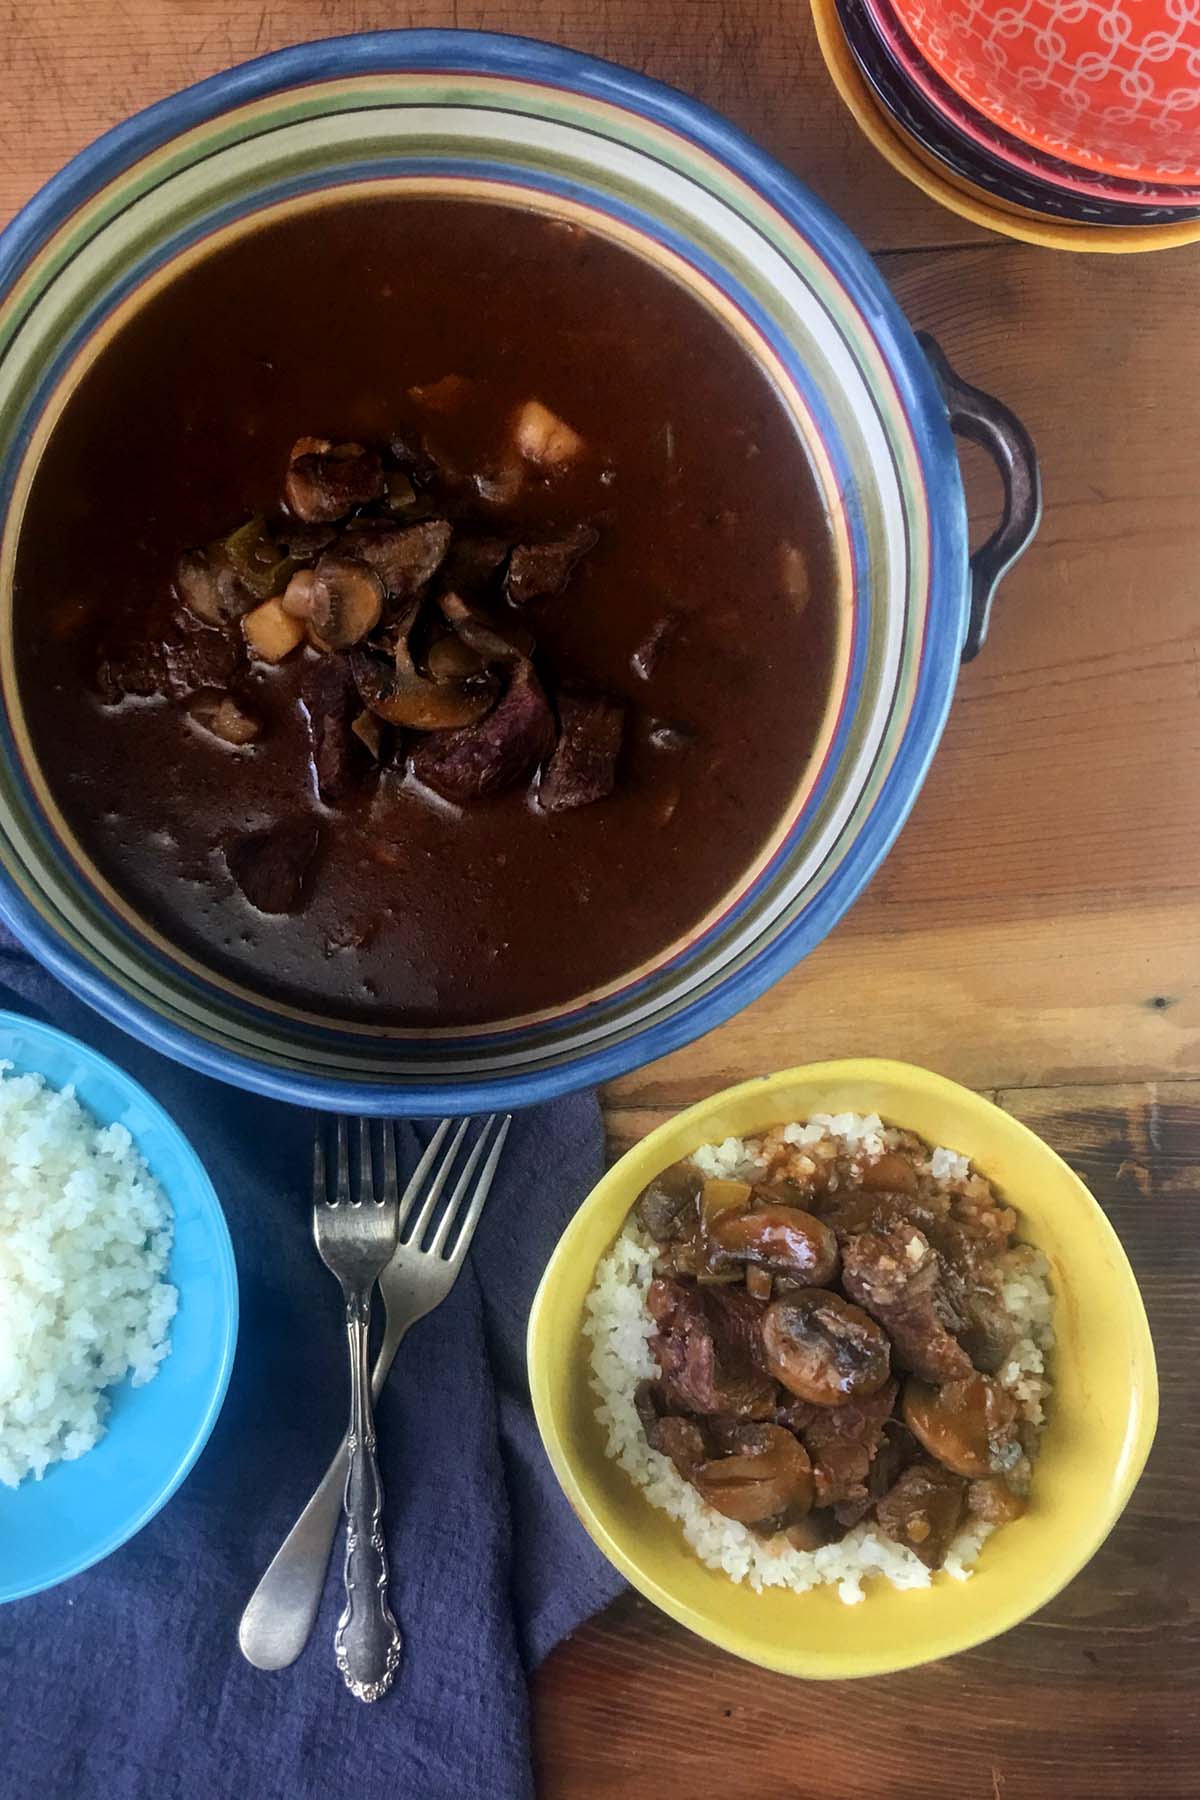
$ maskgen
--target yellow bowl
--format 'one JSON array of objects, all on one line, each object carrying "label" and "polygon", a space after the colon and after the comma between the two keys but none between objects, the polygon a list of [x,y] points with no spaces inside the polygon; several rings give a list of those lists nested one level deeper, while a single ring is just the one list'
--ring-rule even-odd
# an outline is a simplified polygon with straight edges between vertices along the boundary
[{"label": "yellow bowl", "polygon": [[[579,1519],[611,1562],[650,1600],[701,1636],[764,1667],[807,1678],[841,1678],[893,1672],[971,1647],[1013,1626],[1048,1601],[1093,1555],[1125,1507],[1147,1457],[1158,1414],[1154,1352],[1138,1288],[1117,1236],[1084,1185],[1045,1143],[994,1105],[943,1077],[903,1063],[856,1059],[804,1067],[741,1084],[675,1117],[622,1157],[583,1203],[555,1249],[533,1305],[528,1336],[529,1371],[537,1420],[552,1466]],[[755,1592],[700,1564],[669,1517],[653,1508],[605,1450],[588,1379],[588,1345],[580,1326],[596,1267],[650,1176],[704,1143],[755,1133],[773,1124],[841,1110],[870,1113],[970,1156],[1020,1212],[1020,1235],[1046,1252],[1052,1266],[1057,1343],[1050,1369],[1054,1392],[1028,1513],[990,1539],[969,1582],[938,1575],[929,1589],[901,1592],[874,1578],[863,1603],[847,1607],[832,1588]]]},{"label": "yellow bowl", "polygon": [[844,37],[834,0],[810,0],[820,50],[836,89],[863,133],[891,166],[939,204],[980,226],[1038,246],[1081,252],[1128,254],[1174,248],[1200,241],[1200,219],[1174,225],[1112,227],[1067,223],[1015,208],[1010,210],[962,178],[940,173],[892,124],[874,98],[859,71]]}]

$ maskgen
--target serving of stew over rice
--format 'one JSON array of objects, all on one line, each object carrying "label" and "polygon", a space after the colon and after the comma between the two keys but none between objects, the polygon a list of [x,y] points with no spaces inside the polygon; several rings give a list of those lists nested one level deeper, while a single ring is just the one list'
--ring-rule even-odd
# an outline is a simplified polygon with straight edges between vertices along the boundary
[{"label": "serving of stew over rice", "polygon": [[966,1157],[869,1116],[846,1113],[775,1126],[761,1136],[704,1146],[650,1182],[600,1266],[587,1303],[584,1330],[591,1340],[590,1375],[609,1452],[655,1506],[673,1516],[702,1562],[754,1587],[834,1585],[847,1604],[862,1600],[866,1577],[882,1575],[898,1588],[926,1587],[937,1570],[963,1581],[991,1532],[1023,1514],[1035,1489],[1034,1468],[1050,1390],[1046,1366],[1053,1339],[1049,1264],[1037,1249],[1020,1241],[1018,1215]]}]

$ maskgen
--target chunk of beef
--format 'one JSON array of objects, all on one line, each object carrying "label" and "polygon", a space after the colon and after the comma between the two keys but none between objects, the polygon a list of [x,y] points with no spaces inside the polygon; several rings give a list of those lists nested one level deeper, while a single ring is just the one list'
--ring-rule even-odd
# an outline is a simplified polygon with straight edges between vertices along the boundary
[{"label": "chunk of beef", "polygon": [[925,1234],[908,1221],[879,1227],[848,1238],[843,1247],[842,1281],[846,1292],[884,1326],[892,1341],[893,1357],[898,1365],[936,1384],[966,1376],[973,1370],[967,1353],[951,1334],[951,1327],[961,1329],[964,1321],[953,1313],[942,1282],[940,1260]]},{"label": "chunk of beef", "polygon": [[967,1482],[935,1462],[923,1459],[905,1469],[888,1493],[876,1505],[876,1519],[881,1530],[896,1542],[914,1551],[930,1570],[940,1567],[958,1530],[965,1506]]},{"label": "chunk of beef", "polygon": [[355,508],[379,497],[383,490],[382,464],[378,453],[355,443],[332,444],[327,440],[301,437],[292,448],[285,482],[285,498],[292,513],[304,523],[325,523],[340,519]]},{"label": "chunk of beef", "polygon": [[538,804],[544,811],[559,812],[590,804],[606,797],[614,788],[624,729],[625,709],[620,702],[601,696],[563,691],[557,698],[561,735],[538,788]]},{"label": "chunk of beef", "polygon": [[911,1223],[928,1236],[940,1222],[940,1215],[918,1197],[900,1192],[853,1188],[836,1190],[826,1198],[821,1210],[823,1217],[841,1242],[856,1234],[876,1228],[884,1229]]},{"label": "chunk of beef", "polygon": [[970,1481],[968,1491],[967,1507],[971,1515],[991,1525],[1007,1524],[1024,1513],[1027,1503],[1024,1497],[1013,1491],[1012,1487],[1001,1477],[991,1476]]},{"label": "chunk of beef", "polygon": [[127,696],[149,698],[167,693],[169,689],[165,652],[159,640],[147,639],[120,645],[106,645],[101,648],[95,667],[95,688],[105,705],[118,705]]},{"label": "chunk of beef", "polygon": [[740,1417],[769,1418],[774,1410],[774,1384],[753,1367],[748,1356],[739,1355],[727,1339],[725,1352],[719,1355],[704,1293],[694,1283],[660,1277],[651,1284],[646,1305],[659,1330],[649,1343],[662,1373],[662,1387],[672,1408],[698,1414],[732,1413]]},{"label": "chunk of beef", "polygon": [[902,1472],[922,1455],[920,1446],[899,1418],[892,1418],[884,1422],[878,1447],[872,1459],[867,1477],[865,1494],[838,1503],[833,1507],[834,1516],[844,1529],[853,1528],[894,1485]]},{"label": "chunk of beef", "polygon": [[347,532],[347,548],[375,572],[393,604],[413,600],[441,568],[451,544],[452,527],[445,519],[433,518],[408,526],[401,526],[378,520],[358,520]]},{"label": "chunk of beef", "polygon": [[292,912],[301,906],[319,844],[320,831],[317,821],[309,816],[297,815],[264,830],[241,836],[226,847],[225,856],[231,874],[247,900],[260,911],[272,914]]},{"label": "chunk of beef", "polygon": [[680,622],[678,613],[666,612],[658,619],[632,654],[631,664],[635,673],[644,680],[649,680],[667,644],[678,628]]},{"label": "chunk of beef", "polygon": [[509,600],[516,605],[523,605],[537,599],[561,593],[575,564],[598,543],[598,534],[593,528],[581,525],[560,538],[540,543],[522,543],[512,550],[507,573],[506,588]]},{"label": "chunk of beef", "polygon": [[488,716],[478,723],[454,730],[430,732],[418,745],[411,760],[412,772],[422,783],[449,801],[464,804],[501,792],[526,778],[550,752],[554,743],[554,718],[530,663],[519,662],[515,668],[506,692]]},{"label": "chunk of beef", "polygon": [[812,1416],[800,1433],[812,1461],[817,1505],[822,1506],[862,1500],[864,1512],[869,1499],[867,1483],[871,1465],[882,1444],[884,1425],[893,1413],[899,1385],[890,1379],[877,1393],[835,1408],[812,1408]]},{"label": "chunk of beef", "polygon": [[685,1480],[693,1482],[697,1469],[704,1463],[706,1454],[703,1434],[695,1422],[676,1415],[666,1415],[657,1418],[645,1433],[651,1448],[668,1457]]},{"label": "chunk of beef", "polygon": [[185,698],[202,690],[226,690],[234,686],[246,667],[242,645],[230,631],[207,626],[186,611],[164,624],[147,623],[146,635],[103,646],[96,662],[95,686],[104,704],[115,705],[127,696]]},{"label": "chunk of beef", "polygon": [[1018,1332],[1003,1300],[1003,1269],[999,1260],[1009,1244],[1004,1221],[1015,1217],[1008,1209],[989,1209],[969,1221],[959,1214],[960,1201],[955,1202],[949,1217],[936,1223],[929,1234],[942,1260],[945,1289],[965,1325],[959,1337],[975,1368],[994,1374],[1005,1362]]},{"label": "chunk of beef", "polygon": [[713,1332],[719,1358],[725,1363],[751,1366],[765,1375],[769,1374],[762,1334],[765,1305],[751,1295],[742,1283],[707,1285],[703,1290],[705,1312]]},{"label": "chunk of beef", "polygon": [[235,685],[246,669],[246,660],[241,636],[236,631],[209,627],[187,614],[180,614],[164,636],[162,643],[168,690],[175,697],[182,698],[204,689],[216,688],[227,689]]},{"label": "chunk of beef", "polygon": [[337,806],[352,790],[365,759],[365,748],[351,728],[359,709],[358,691],[347,658],[337,655],[322,656],[304,669],[301,684],[301,699],[307,719],[311,743],[311,756],[319,797],[330,806]]}]

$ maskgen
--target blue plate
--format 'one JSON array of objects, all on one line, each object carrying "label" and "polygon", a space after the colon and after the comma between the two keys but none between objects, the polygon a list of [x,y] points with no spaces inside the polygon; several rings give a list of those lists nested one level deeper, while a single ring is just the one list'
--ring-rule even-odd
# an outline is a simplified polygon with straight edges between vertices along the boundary
[{"label": "blue plate", "polygon": [[0,1056],[21,1073],[39,1073],[56,1088],[72,1083],[80,1100],[101,1124],[124,1124],[175,1209],[175,1236],[168,1277],[180,1292],[179,1310],[171,1326],[170,1351],[152,1382],[135,1389],[127,1380],[115,1390],[106,1434],[94,1448],[75,1461],[54,1463],[40,1482],[28,1477],[16,1490],[0,1485],[0,1603],[49,1588],[96,1563],[131,1538],[163,1506],[184,1479],[205,1444],[224,1399],[234,1356],[239,1309],[236,1270],[229,1234],[216,1194],[200,1159],[169,1116],[129,1075],[87,1046],[58,1031],[12,1013],[0,1012]]}]

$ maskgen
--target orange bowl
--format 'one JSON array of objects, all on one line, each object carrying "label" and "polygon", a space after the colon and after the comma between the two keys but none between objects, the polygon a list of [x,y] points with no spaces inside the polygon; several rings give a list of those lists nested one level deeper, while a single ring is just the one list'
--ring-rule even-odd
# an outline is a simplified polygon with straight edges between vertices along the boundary
[{"label": "orange bowl", "polygon": [[1019,9],[993,0],[889,0],[924,60],[971,106],[1026,143],[1053,156],[1123,178],[1187,184],[1200,180],[1200,9],[1172,0],[1114,0],[1103,8],[1077,0],[1024,0]]}]

